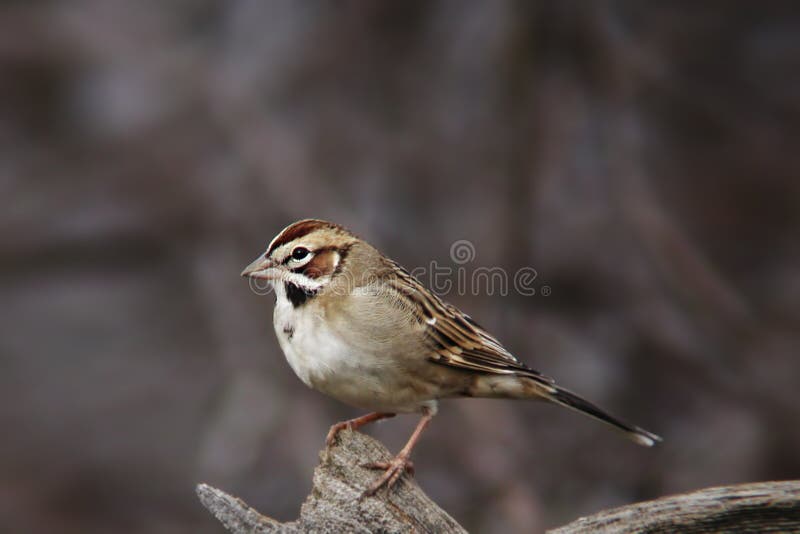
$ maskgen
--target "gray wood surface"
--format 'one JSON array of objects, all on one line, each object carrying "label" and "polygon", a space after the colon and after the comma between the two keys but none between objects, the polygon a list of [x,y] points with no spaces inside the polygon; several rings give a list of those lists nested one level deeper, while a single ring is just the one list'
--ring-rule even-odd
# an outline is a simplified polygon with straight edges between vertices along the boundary
[{"label": "gray wood surface", "polygon": [[550,534],[626,533],[643,532],[651,533],[774,532],[800,532],[800,481],[766,482],[708,488],[697,491],[629,505],[588,516],[564,526],[550,531]]},{"label": "gray wood surface", "polygon": [[[418,532],[459,533],[465,531],[455,520],[428,498],[412,478],[404,477],[391,492],[379,492],[375,497],[363,497],[363,492],[377,476],[376,471],[360,467],[364,463],[387,460],[392,456],[384,446],[369,436],[355,432],[343,431],[337,445],[320,453],[321,463],[314,471],[312,491],[301,508],[300,516],[295,522],[281,523],[261,514],[239,499],[205,484],[200,484],[196,490],[201,501],[230,532],[237,534],[286,532]],[[716,487],[629,505],[581,518],[567,525],[551,530],[549,534],[628,533],[638,532],[659,533],[763,532],[800,532],[800,481],[767,482]]]},{"label": "gray wood surface", "polygon": [[375,479],[380,472],[361,467],[364,463],[389,460],[392,455],[382,444],[370,437],[360,433],[344,431],[339,434],[339,441],[335,446],[320,453],[321,462],[314,472],[312,490],[301,508],[300,517],[294,522],[281,523],[259,513],[242,501],[208,485],[198,485],[197,492],[203,505],[213,513],[229,531],[238,534],[248,533],[299,532],[367,532],[402,533],[413,532],[460,533],[466,532],[456,521],[429,499],[411,477],[404,476],[390,492],[380,491],[373,497],[362,497],[364,491]]}]

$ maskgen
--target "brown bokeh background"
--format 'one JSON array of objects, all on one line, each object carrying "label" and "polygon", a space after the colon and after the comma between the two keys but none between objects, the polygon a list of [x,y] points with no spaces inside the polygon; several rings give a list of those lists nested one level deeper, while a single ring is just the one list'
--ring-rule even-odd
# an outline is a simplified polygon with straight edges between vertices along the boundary
[{"label": "brown bokeh background", "polygon": [[[593,421],[537,403],[472,400],[446,402],[415,453],[420,485],[466,527],[477,532],[535,532],[608,507],[717,484],[800,477],[800,11],[796,2],[362,1],[156,1],[85,0],[68,2],[6,2],[0,9],[0,429],[0,532],[220,532],[220,528],[195,500],[193,486],[201,480],[224,488],[281,520],[296,517],[329,423],[359,413],[304,387],[286,364],[271,330],[272,296],[256,296],[237,274],[285,224],[307,216],[331,219],[350,227],[409,268],[450,261],[449,246],[459,238],[473,242],[477,256],[468,266],[533,267],[551,295],[447,295],[531,365],[610,410],[666,437],[662,447],[638,448]],[[396,451],[406,439],[416,418],[403,416],[368,431]]]}]

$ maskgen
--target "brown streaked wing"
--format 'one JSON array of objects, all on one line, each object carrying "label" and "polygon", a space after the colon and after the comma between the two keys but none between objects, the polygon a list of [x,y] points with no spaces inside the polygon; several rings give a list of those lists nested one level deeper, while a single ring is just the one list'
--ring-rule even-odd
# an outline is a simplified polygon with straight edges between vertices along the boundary
[{"label": "brown streaked wing", "polygon": [[428,290],[415,278],[397,263],[387,259],[393,265],[396,276],[387,280],[390,287],[408,301],[419,322],[426,325],[426,339],[433,352],[429,359],[436,363],[471,371],[499,374],[522,374],[553,383],[552,379],[528,367],[505,349],[500,342],[469,317]]}]

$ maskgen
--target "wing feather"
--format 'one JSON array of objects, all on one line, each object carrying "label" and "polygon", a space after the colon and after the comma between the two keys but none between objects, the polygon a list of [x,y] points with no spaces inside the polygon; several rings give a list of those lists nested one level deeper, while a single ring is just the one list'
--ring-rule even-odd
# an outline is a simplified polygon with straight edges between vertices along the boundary
[{"label": "wing feather", "polygon": [[500,342],[479,325],[471,318],[426,289],[421,283],[397,263],[387,259],[392,266],[393,276],[388,281],[390,287],[408,303],[419,323],[424,325],[426,341],[432,352],[430,358],[433,362],[470,371],[498,374],[524,374],[553,384],[553,380],[528,367],[504,348]]}]

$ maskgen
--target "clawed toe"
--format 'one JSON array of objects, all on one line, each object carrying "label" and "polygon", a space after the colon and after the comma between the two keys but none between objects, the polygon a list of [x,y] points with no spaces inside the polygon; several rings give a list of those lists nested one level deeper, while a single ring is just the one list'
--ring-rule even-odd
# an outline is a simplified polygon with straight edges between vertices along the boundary
[{"label": "clawed toe", "polygon": [[326,443],[327,447],[331,447],[335,444],[338,433],[343,430],[347,428],[351,428],[349,422],[341,422],[343,423],[338,423],[332,426],[331,427],[326,437]]},{"label": "clawed toe", "polygon": [[414,467],[413,462],[406,457],[398,456],[387,462],[372,462],[361,465],[366,468],[383,470],[385,472],[366,490],[365,495],[369,496],[373,495],[381,488],[385,486],[389,488],[393,487],[403,473],[406,472],[413,477],[414,471]]},{"label": "clawed toe", "polygon": [[[384,470],[395,469],[393,462],[371,462],[369,463],[361,464],[361,467],[367,468],[369,469]],[[414,476],[415,470],[414,465],[411,460],[405,460],[403,465],[403,469],[410,474]]]}]

